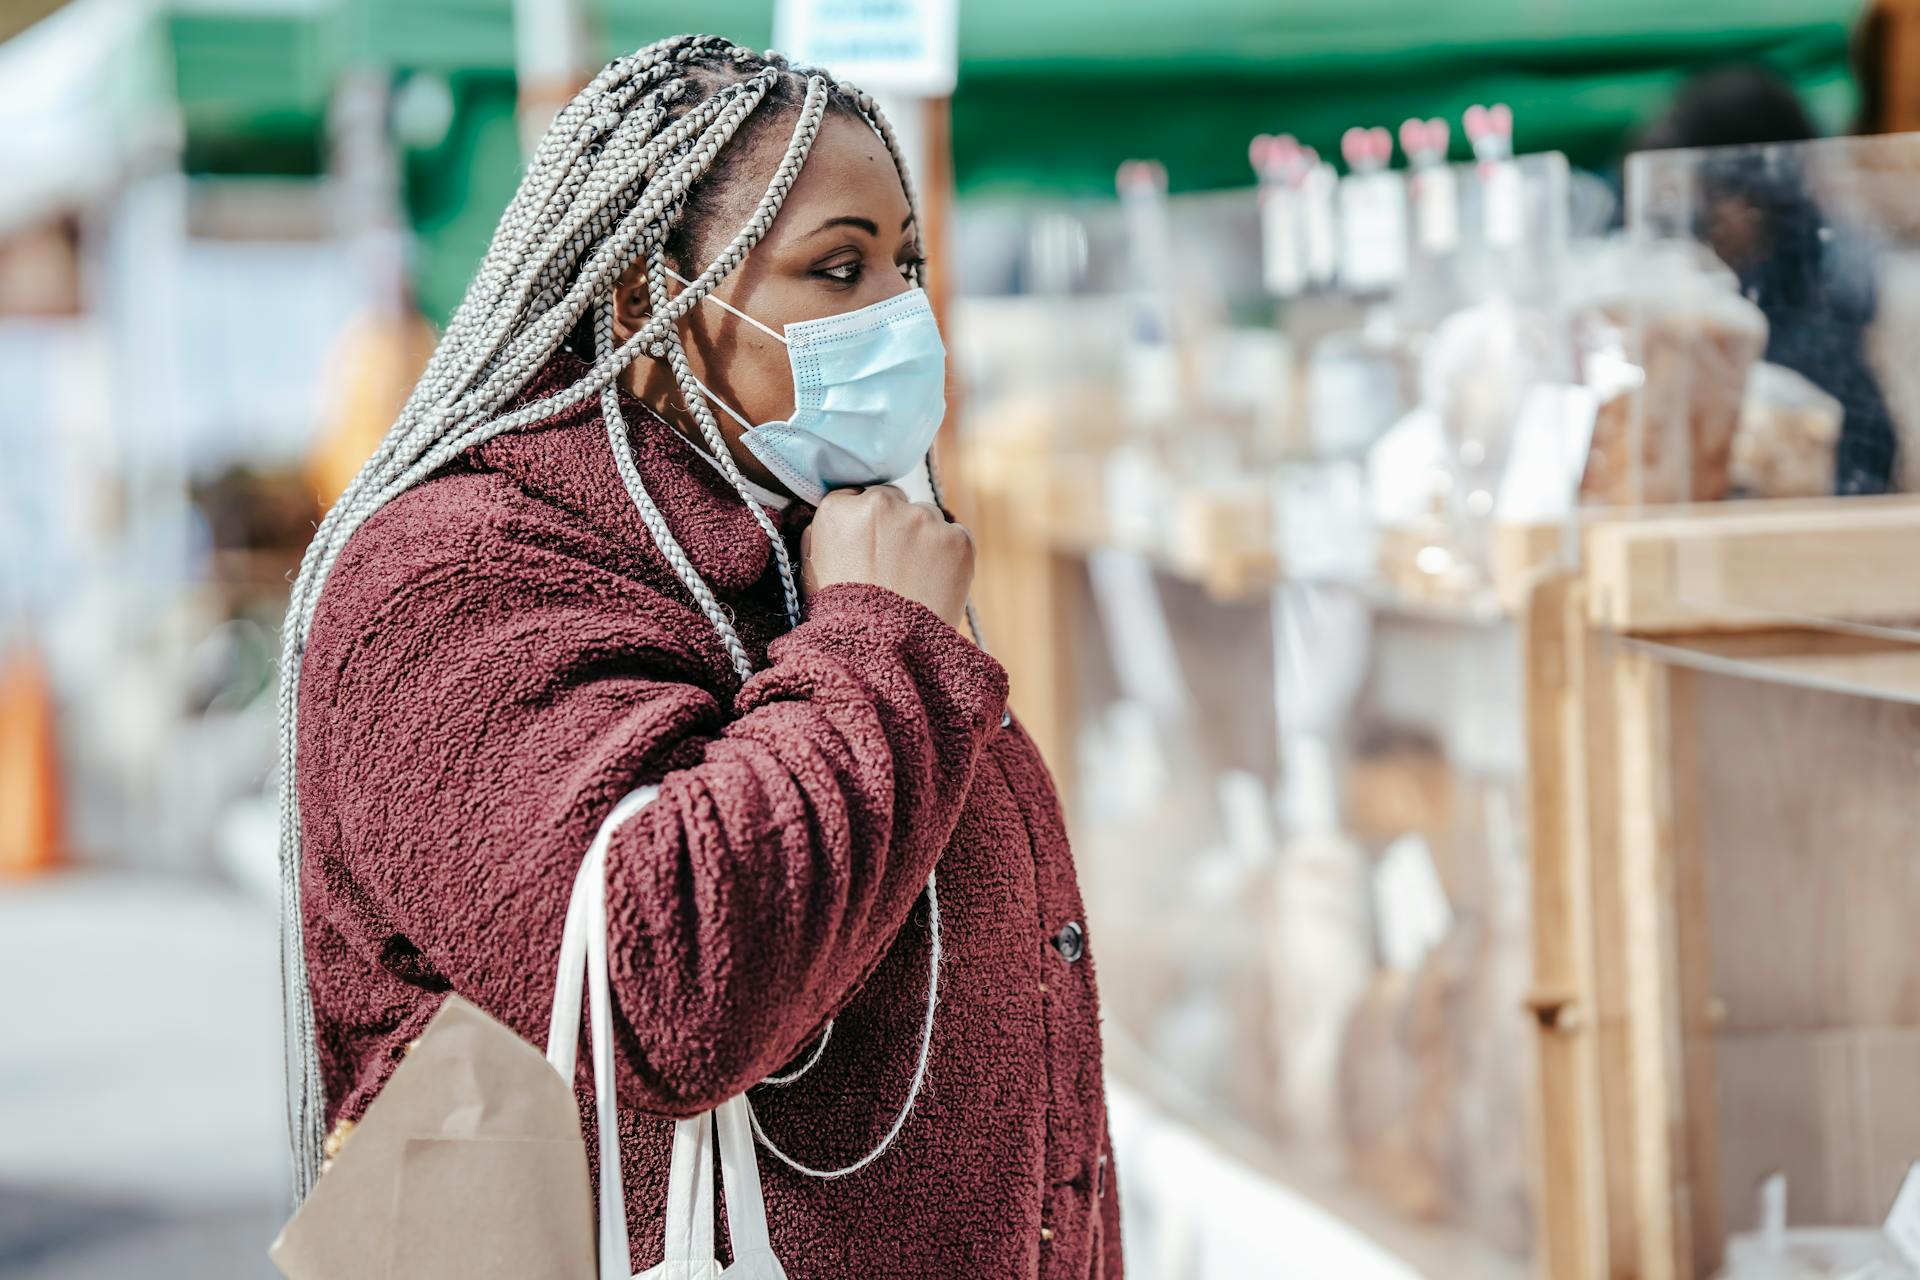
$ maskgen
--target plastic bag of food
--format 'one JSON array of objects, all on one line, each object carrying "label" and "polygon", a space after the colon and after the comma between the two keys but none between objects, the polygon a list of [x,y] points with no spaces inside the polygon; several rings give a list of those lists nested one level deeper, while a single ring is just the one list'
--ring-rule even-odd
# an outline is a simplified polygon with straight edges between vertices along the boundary
[{"label": "plastic bag of food", "polygon": [[1585,382],[1601,396],[1581,491],[1584,501],[1612,506],[1718,500],[1730,490],[1731,454],[1750,372],[1766,346],[1768,326],[1759,308],[1740,294],[1736,276],[1704,247],[1686,240],[1645,244],[1613,240],[1570,272],[1576,336]]},{"label": "plastic bag of food", "polygon": [[1767,498],[1820,497],[1833,493],[1835,474],[1835,447],[1839,439],[1844,413],[1842,403],[1795,370],[1764,362],[1756,365],[1750,375],[1732,448],[1730,478],[1734,490],[1743,496]]}]

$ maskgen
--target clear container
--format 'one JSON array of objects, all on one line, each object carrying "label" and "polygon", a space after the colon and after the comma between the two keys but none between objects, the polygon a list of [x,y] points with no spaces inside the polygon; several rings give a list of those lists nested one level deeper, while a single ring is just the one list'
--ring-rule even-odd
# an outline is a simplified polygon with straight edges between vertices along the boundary
[{"label": "clear container", "polygon": [[1593,291],[1582,315],[1590,380],[1601,400],[1582,491],[1600,519],[1626,508],[1665,518],[1664,507],[1748,499],[1739,509],[1745,523],[1679,546],[1670,584],[1676,614],[1915,632],[1920,596],[1904,568],[1920,550],[1920,506],[1907,496],[1920,476],[1920,373],[1909,356],[1920,328],[1920,219],[1913,214],[1920,135],[1890,135],[1771,146],[1641,153],[1627,162],[1626,235],[1615,248],[1612,291]]}]

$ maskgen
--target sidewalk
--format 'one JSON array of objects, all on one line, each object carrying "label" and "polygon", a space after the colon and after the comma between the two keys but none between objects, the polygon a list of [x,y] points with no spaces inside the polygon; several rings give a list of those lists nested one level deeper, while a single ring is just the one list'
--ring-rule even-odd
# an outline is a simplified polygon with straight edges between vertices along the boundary
[{"label": "sidewalk", "polygon": [[144,1280],[273,1276],[263,1251],[285,1214],[286,1180],[282,1111],[277,950],[272,910],[219,884],[123,875],[77,873],[0,889],[0,1276],[10,1280],[91,1280],[139,1274]]}]

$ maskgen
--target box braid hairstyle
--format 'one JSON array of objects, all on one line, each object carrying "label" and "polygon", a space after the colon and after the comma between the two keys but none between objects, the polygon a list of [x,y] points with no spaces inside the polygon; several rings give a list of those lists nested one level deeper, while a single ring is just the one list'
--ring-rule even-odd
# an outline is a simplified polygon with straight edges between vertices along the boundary
[{"label": "box braid hairstyle", "polygon": [[[321,1171],[325,1107],[305,958],[301,904],[297,756],[298,681],[305,646],[326,578],[353,533],[388,502],[473,447],[597,395],[621,479],[653,540],[717,635],[742,681],[753,669],[727,613],[686,556],[642,482],[619,404],[618,379],[640,352],[666,360],[713,458],[757,521],[776,555],[789,622],[798,623],[801,603],[788,550],[769,516],[754,500],[687,365],[676,323],[737,266],[771,226],[829,110],[866,122],[886,145],[916,218],[915,192],[897,138],[871,96],[815,70],[796,70],[777,54],[760,55],[708,34],[666,39],[609,63],[557,116],[538,145],[480,267],[398,419],[320,524],[294,581],[284,632],[279,688],[281,920],[289,1122],[296,1197],[303,1200]],[[745,202],[727,176],[732,159],[791,119],[784,155],[740,229],[695,273],[716,223]],[[928,878],[932,964],[918,1068],[894,1126],[864,1158],[837,1170],[808,1169],[776,1149],[754,1119],[755,1135],[776,1157],[811,1177],[844,1177],[876,1159],[903,1127],[926,1074],[941,952],[936,887]],[[510,401],[563,345],[589,361],[589,372],[572,385],[510,412]],[[614,342],[615,286],[630,267],[644,263],[652,317],[622,344]],[[821,1058],[831,1023],[811,1058],[796,1071],[765,1083],[790,1084]],[[692,283],[670,298],[666,285],[669,261]],[[928,470],[936,502],[943,504],[931,455]],[[910,279],[923,286],[923,267],[914,267]]]}]

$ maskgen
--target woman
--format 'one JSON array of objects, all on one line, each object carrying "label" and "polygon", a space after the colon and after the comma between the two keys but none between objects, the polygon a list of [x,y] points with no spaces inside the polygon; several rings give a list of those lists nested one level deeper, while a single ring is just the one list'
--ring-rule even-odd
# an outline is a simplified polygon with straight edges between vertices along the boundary
[{"label": "woman", "polygon": [[870,98],[709,37],[685,37],[614,62],[560,114],[536,154],[478,275],[399,422],[321,528],[294,589],[283,692],[285,770],[298,786],[283,832],[289,881],[295,1129],[303,1191],[323,1146],[345,1136],[448,992],[458,992],[533,1039],[544,1024],[568,888],[591,835],[623,794],[657,781],[660,797],[617,831],[607,859],[624,1167],[635,1260],[659,1260],[671,1123],[752,1088],[773,1245],[794,1278],[1120,1276],[1117,1205],[1107,1144],[1094,980],[1058,805],[1032,741],[1006,717],[1004,671],[960,631],[973,564],[965,530],[881,483],[914,468],[940,422],[943,353],[919,289],[918,222],[897,147]]}]

